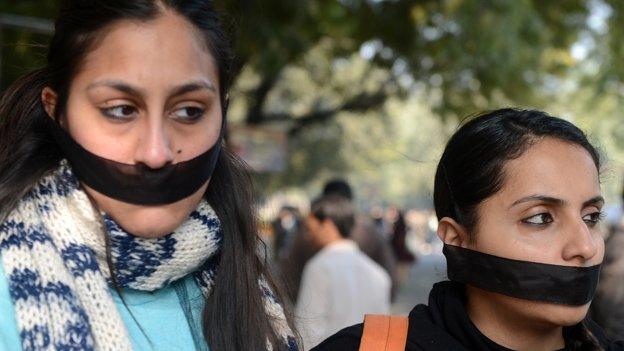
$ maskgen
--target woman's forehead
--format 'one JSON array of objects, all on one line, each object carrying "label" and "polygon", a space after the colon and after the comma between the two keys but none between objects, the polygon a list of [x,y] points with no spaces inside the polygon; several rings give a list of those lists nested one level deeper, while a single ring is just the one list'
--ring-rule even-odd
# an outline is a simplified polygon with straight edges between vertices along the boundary
[{"label": "woman's forehead", "polygon": [[170,85],[174,82],[182,82],[192,80],[207,80],[217,84],[218,72],[215,61],[198,32],[192,24],[181,16],[173,13],[168,12],[154,20],[143,22],[123,20],[115,23],[97,43],[96,47],[86,55],[80,74],[90,80],[122,80],[133,85]]},{"label": "woman's forehead", "polygon": [[571,203],[582,202],[600,195],[599,173],[589,152],[581,146],[553,138],[546,138],[534,143],[522,156],[507,162],[504,168],[505,178],[501,189],[499,193],[510,201],[515,201],[519,198],[538,194],[545,195],[561,199]]}]

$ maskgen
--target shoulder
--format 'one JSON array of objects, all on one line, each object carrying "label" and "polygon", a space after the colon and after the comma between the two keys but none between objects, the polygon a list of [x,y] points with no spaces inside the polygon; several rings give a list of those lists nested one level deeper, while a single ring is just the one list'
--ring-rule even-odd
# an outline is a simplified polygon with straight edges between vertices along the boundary
[{"label": "shoulder", "polygon": [[[361,323],[343,329],[331,336],[311,350],[314,351],[355,351],[359,350],[361,341],[363,334],[364,325]],[[414,340],[418,333],[413,332],[415,327],[421,327],[421,325],[417,326],[413,324],[413,316],[410,315],[410,324],[407,337],[405,350],[411,351],[428,350],[464,350],[460,348],[448,347],[448,345],[439,343],[437,339],[432,339],[427,336],[419,340]],[[433,347],[422,347],[421,341],[426,344]]]},{"label": "shoulder", "polygon": [[[437,326],[431,315],[428,305],[417,305],[412,311],[409,316],[409,323],[405,350],[410,351],[437,351],[446,350],[451,351],[466,350],[463,346],[447,333],[444,329]],[[363,324],[357,324],[341,330],[328,338],[312,350],[315,351],[342,351],[359,350],[361,340],[363,333]]]},{"label": "shoulder", "polygon": [[[330,247],[324,247],[315,254],[305,265],[304,272],[306,271],[331,275],[334,275],[338,273],[337,267],[345,262],[345,257],[344,252],[337,252]],[[351,261],[350,259],[347,261]]]},{"label": "shoulder", "polygon": [[366,270],[370,271],[372,277],[373,275],[377,280],[381,281],[386,282],[390,285],[391,280],[390,276],[384,268],[372,259],[362,252],[360,251],[357,255],[362,265]]},{"label": "shoulder", "polygon": [[307,263],[305,264],[303,274],[315,272],[320,272],[325,270],[331,266],[331,257],[327,257],[322,250],[320,252],[316,253],[313,257],[309,259]]},{"label": "shoulder", "polygon": [[363,324],[358,324],[353,326],[345,328],[330,337],[311,350],[316,351],[326,351],[339,350],[341,351],[358,350],[360,346],[360,341],[362,336],[363,330]]},{"label": "shoulder", "polygon": [[[329,277],[331,277],[333,272],[330,267],[332,267],[325,262],[325,259],[321,259],[315,256],[306,263],[303,268],[301,275],[301,281],[300,283],[301,287],[305,286],[310,287],[314,287],[314,290],[318,291],[323,286],[327,286],[330,280]],[[304,291],[299,289],[299,295]]]}]

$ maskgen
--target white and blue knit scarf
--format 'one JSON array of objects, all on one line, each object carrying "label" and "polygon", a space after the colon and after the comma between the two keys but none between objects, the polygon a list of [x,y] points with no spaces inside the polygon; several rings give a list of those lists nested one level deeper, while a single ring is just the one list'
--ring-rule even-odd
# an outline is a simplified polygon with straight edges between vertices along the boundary
[{"label": "white and blue knit scarf", "polygon": [[[0,253],[9,284],[10,294],[14,304],[17,322],[24,351],[57,350],[131,350],[130,339],[110,293],[110,273],[106,262],[105,235],[109,238],[117,282],[121,287],[147,291],[154,291],[192,273],[205,296],[209,295],[213,285],[223,235],[215,211],[204,201],[174,233],[158,239],[138,238],[127,233],[108,216],[95,210],[66,161],[62,161],[58,169],[43,178],[20,202],[17,207],[0,226]],[[265,280],[260,278],[259,286],[263,292],[267,314],[272,318],[275,331],[283,339],[285,349],[297,350],[296,342],[284,316],[284,312]]]}]

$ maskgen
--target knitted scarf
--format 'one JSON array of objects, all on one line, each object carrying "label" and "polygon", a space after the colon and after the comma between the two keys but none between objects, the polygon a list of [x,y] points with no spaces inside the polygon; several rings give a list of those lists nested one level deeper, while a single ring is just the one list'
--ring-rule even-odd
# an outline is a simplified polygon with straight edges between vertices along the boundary
[{"label": "knitted scarf", "polygon": [[[205,200],[176,231],[162,238],[153,239],[139,238],[125,232],[110,216],[96,211],[66,161],[61,161],[59,168],[42,178],[30,192],[23,197],[16,208],[0,226],[0,253],[6,273],[24,351],[55,350],[131,350],[130,339],[110,293],[111,276],[106,262],[105,237],[109,240],[116,281],[120,287],[146,291],[154,291],[190,274],[194,276],[204,295],[208,297],[213,287],[222,238],[219,218]],[[273,327],[282,340],[286,349],[297,350],[297,346],[284,315],[284,311],[264,279],[259,279],[259,288],[263,293],[266,311],[273,321]]]}]

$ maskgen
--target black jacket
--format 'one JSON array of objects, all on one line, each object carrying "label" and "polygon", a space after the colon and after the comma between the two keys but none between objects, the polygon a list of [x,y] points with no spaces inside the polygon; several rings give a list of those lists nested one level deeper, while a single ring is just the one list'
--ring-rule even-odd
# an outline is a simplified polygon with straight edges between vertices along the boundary
[{"label": "black jacket", "polygon": [[[479,331],[470,320],[464,307],[465,303],[464,285],[446,281],[435,284],[430,294],[428,305],[417,305],[410,313],[406,351],[439,351],[450,350],[457,351],[472,350],[495,351],[511,351],[490,340]],[[344,329],[332,336],[316,347],[312,351],[341,351],[358,350],[363,328],[362,323]],[[590,320],[585,323],[606,351],[624,350],[624,342],[612,342],[607,339],[599,327]],[[564,328],[564,340],[566,340],[566,350],[569,348],[567,335],[572,328]]]}]

